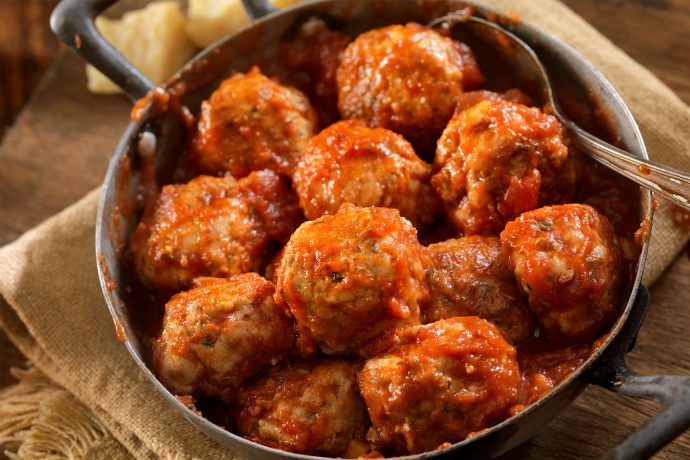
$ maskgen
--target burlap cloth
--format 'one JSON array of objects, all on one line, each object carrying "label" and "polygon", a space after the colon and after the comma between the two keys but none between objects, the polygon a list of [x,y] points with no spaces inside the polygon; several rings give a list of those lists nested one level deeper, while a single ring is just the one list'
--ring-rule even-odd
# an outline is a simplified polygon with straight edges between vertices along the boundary
[{"label": "burlap cloth", "polygon": [[[0,326],[36,367],[26,371],[15,371],[21,383],[0,392],[0,447],[10,455],[21,458],[60,457],[120,458],[130,455],[140,458],[168,457],[239,458],[236,454],[221,448],[195,429],[163,399],[135,365],[117,338],[99,288],[94,251],[94,226],[99,191],[94,191],[74,205],[27,233],[14,243],[0,250]],[[690,110],[665,86],[562,4],[551,0],[526,0],[516,1],[484,0],[489,4],[516,12],[523,18],[561,37],[601,69],[625,99],[640,126],[652,159],[686,171],[690,170],[690,150],[687,139],[690,129]],[[674,259],[687,240],[671,219],[668,205],[662,204],[655,219],[651,251],[645,275],[646,283],[651,284]]]}]

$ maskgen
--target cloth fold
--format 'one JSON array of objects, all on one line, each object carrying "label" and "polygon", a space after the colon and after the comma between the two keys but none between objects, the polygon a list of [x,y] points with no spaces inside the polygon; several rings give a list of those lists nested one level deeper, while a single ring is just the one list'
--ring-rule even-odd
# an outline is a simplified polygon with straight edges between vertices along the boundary
[{"label": "cloth fold", "polygon": [[[73,407],[69,417],[81,419],[80,423],[74,422],[74,433],[84,432],[83,439],[65,441],[74,452],[87,452],[93,445],[93,458],[121,457],[125,451],[136,458],[242,458],[239,454],[223,449],[198,431],[161,396],[129,356],[124,346],[118,341],[98,284],[94,246],[94,232],[98,195],[97,189],[71,207],[27,233],[14,243],[0,250],[0,325],[15,344],[48,379],[65,389],[44,400],[54,407]],[[553,0],[485,0],[488,5],[516,12],[522,18],[562,38],[597,66],[617,88],[635,116],[653,159],[683,170],[690,170],[690,153],[685,144],[690,129],[690,109],[649,72],[623,53],[565,6]],[[689,238],[672,221],[669,206],[663,202],[656,215],[645,278],[651,284],[673,260]],[[36,411],[34,429],[53,423],[40,417],[38,405],[18,406],[18,398],[26,393],[10,389],[0,393],[0,419],[11,410]],[[10,449],[18,458],[28,458],[17,445],[20,439],[28,439],[28,427],[20,423],[15,430],[0,423],[0,448]],[[45,443],[46,430],[38,437]]]},{"label": "cloth fold", "polygon": [[79,202],[25,234],[16,242],[0,251],[0,291],[4,300],[0,305],[0,325],[21,351],[50,378],[71,393],[85,406],[91,409],[96,419],[136,458],[176,457],[237,458],[197,431],[162,397],[130,358],[125,348],[116,338],[113,324],[102,300],[96,269],[95,244],[95,221],[99,192],[93,191]]}]

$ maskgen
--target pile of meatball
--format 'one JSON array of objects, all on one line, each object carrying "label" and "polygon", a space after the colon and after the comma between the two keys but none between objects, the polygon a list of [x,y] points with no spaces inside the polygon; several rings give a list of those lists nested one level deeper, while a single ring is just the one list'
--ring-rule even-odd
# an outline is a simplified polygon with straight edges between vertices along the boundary
[{"label": "pile of meatball", "polygon": [[[568,374],[567,362],[581,363],[618,315],[621,271],[619,240],[607,218],[588,204],[573,204],[580,172],[562,125],[517,89],[500,93],[483,90],[484,78],[470,48],[454,39],[414,23],[381,27],[351,38],[318,23],[306,25],[283,54],[295,85],[264,75],[258,67],[226,79],[202,105],[185,160],[190,181],[164,186],[149,204],[129,243],[138,277],[150,289],[169,298],[153,354],[154,373],[173,394],[192,402],[211,397],[221,401],[230,421],[226,428],[261,444],[298,453],[342,457],[415,454],[454,444],[511,416],[551,390]],[[520,349],[537,344],[547,355],[521,359]]]}]

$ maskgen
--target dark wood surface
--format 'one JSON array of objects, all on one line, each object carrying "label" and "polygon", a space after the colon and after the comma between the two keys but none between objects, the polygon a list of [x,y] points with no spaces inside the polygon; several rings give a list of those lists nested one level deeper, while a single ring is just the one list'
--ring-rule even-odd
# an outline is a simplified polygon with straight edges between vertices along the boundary
[{"label": "dark wood surface", "polygon": [[6,127],[11,124],[29,97],[38,80],[52,61],[59,48],[58,42],[47,27],[50,12],[59,0],[0,0],[0,138],[2,138]]},{"label": "dark wood surface", "polygon": [[[0,136],[33,91],[29,105],[17,119],[14,128],[6,133],[0,152],[0,245],[10,242],[25,231],[74,201],[101,182],[108,158],[128,120],[129,103],[123,97],[90,95],[86,90],[82,64],[74,56],[59,54],[59,47],[48,31],[47,17],[56,0],[0,0]],[[566,0],[566,3],[637,60],[650,69],[690,104],[690,0],[649,0],[627,1],[605,0]],[[656,405],[614,395],[597,387],[589,387],[579,399],[533,439],[510,454],[507,458],[561,459],[594,458],[606,448],[618,443],[655,412]],[[685,310],[690,304],[690,260],[682,255],[652,289],[652,304],[635,349],[630,356],[630,364],[637,372],[652,374],[690,374],[690,316]],[[24,359],[0,332],[0,388],[12,383],[9,367],[23,365]],[[656,456],[663,459],[690,458],[690,435],[686,434],[676,440]],[[57,58],[36,89],[35,83],[57,53]]]}]

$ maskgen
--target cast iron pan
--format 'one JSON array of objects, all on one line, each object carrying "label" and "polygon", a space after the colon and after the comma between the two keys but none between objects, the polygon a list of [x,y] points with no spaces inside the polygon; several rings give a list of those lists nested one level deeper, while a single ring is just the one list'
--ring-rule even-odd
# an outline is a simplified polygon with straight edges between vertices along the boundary
[{"label": "cast iron pan", "polygon": [[[528,439],[569,405],[588,384],[596,384],[617,393],[658,401],[662,406],[661,412],[602,457],[609,459],[642,459],[650,456],[690,426],[690,378],[681,376],[641,376],[626,368],[625,356],[632,348],[649,302],[649,291],[640,284],[649,243],[643,246],[626,306],[605,341],[581,367],[547,396],[515,416],[471,438],[443,449],[405,458],[420,459],[442,456],[497,457]],[[311,459],[316,457],[294,454],[260,445],[224,430],[189,410],[162,386],[145,363],[143,348],[125,307],[124,271],[119,262],[119,256],[137,219],[137,196],[146,162],[141,159],[155,154],[154,173],[159,185],[170,181],[187,132],[182,118],[172,110],[160,112],[150,98],[138,119],[128,126],[112,156],[102,192],[96,231],[96,247],[101,285],[108,307],[128,351],[159,392],[195,426],[223,446],[252,458],[268,459],[285,458]],[[316,15],[338,25],[352,35],[383,25],[413,21],[425,24],[438,17],[471,4],[478,16],[496,18],[495,12],[481,5],[457,0],[315,0],[276,13],[265,0],[242,0],[250,16],[255,21],[251,26],[214,44],[198,55],[160,89],[179,93],[183,83],[185,90],[179,101],[195,113],[199,105],[232,70],[245,71],[256,63],[261,65],[280,60],[276,46],[306,18]],[[570,88],[585,100],[592,96],[609,112],[614,129],[622,144],[636,156],[648,158],[638,127],[622,100],[605,78],[576,52],[558,39],[527,24],[507,21],[505,26],[532,46],[543,61],[555,81]],[[58,36],[81,56],[108,76],[135,102],[155,87],[99,34],[94,25],[94,18],[117,0],[63,0],[52,14],[51,25]],[[639,221],[653,213],[650,193],[641,190]]]}]

